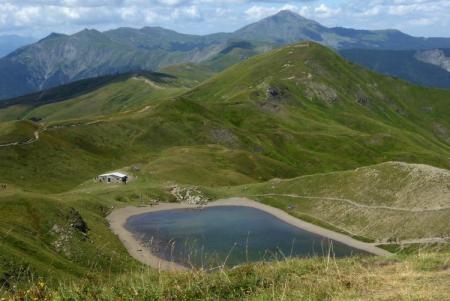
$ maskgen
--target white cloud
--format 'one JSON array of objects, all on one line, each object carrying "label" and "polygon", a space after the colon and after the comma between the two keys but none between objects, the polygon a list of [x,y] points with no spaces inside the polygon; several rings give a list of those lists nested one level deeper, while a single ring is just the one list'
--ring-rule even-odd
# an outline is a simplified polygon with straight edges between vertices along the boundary
[{"label": "white cloud", "polygon": [[245,11],[248,20],[257,20],[268,16],[277,12],[277,9],[273,7],[253,6],[251,7]]},{"label": "white cloud", "polygon": [[335,16],[341,13],[341,9],[339,8],[332,8],[322,3],[318,6],[314,8],[314,11],[317,16],[323,18],[327,18]]},{"label": "white cloud", "polygon": [[283,10],[289,10],[297,13],[305,17],[311,16],[311,11],[310,7],[306,6],[299,7],[299,6],[291,4],[287,4],[280,6],[270,6],[254,5],[247,9],[245,12],[247,20],[254,21],[264,18],[277,13]]},{"label": "white cloud", "polygon": [[177,8],[172,12],[171,17],[173,20],[184,19],[196,20],[198,21],[202,20],[202,17],[200,12],[197,6],[193,5],[190,6]]},{"label": "white cloud", "polygon": [[397,28],[413,34],[426,35],[443,35],[450,36],[450,0],[299,0],[150,0],[0,0],[0,34],[11,33],[33,34],[39,36],[55,31],[70,33],[86,27],[94,27],[101,30],[122,26],[139,27],[157,25],[185,32],[201,33],[223,31],[231,31],[256,20],[266,17],[284,9],[288,9],[329,26],[340,26],[372,29]]}]

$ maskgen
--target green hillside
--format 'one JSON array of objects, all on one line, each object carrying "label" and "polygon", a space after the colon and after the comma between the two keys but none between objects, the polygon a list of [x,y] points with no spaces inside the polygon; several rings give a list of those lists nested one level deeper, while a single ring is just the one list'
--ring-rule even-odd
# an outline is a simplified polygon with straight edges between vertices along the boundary
[{"label": "green hillside", "polygon": [[0,120],[4,121],[20,119],[27,119],[40,122],[59,121],[71,119],[79,119],[139,109],[152,104],[157,100],[167,98],[185,91],[185,80],[167,74],[153,73],[135,73],[97,78],[84,80],[38,93],[36,93],[5,101],[0,106]]},{"label": "green hillside", "polygon": [[[124,275],[139,265],[129,257],[117,237],[110,232],[105,218],[113,208],[150,203],[154,200],[176,201],[169,191],[173,185],[195,186],[211,199],[230,196],[247,196],[283,209],[308,221],[369,241],[402,243],[408,240],[445,238],[448,234],[448,176],[450,149],[449,91],[429,89],[410,85],[403,81],[382,76],[348,62],[326,47],[307,41],[246,59],[188,90],[182,77],[151,78],[135,76],[106,84],[85,93],[38,107],[25,103],[18,120],[0,122],[0,182],[8,185],[0,193],[0,211],[6,215],[0,223],[0,278],[3,283],[14,283],[24,275],[43,275],[50,283],[56,279],[78,279],[87,274],[102,287],[104,282]],[[128,185],[99,185],[92,180],[98,174],[115,170],[127,172],[133,179]],[[248,293],[255,298],[266,293],[267,287],[258,282],[248,287],[259,291]],[[216,291],[212,296],[233,299],[247,294],[223,296]],[[430,260],[442,262],[442,255],[433,253]],[[340,260],[336,265],[351,266],[351,261]],[[156,271],[150,269],[151,279],[158,280]],[[11,117],[11,106],[0,110],[0,114],[6,110]],[[274,270],[284,267],[274,264],[267,267]],[[417,263],[416,258],[409,257],[406,262]],[[234,294],[234,290],[226,286],[227,293]],[[356,263],[356,276],[361,271]],[[381,275],[389,271],[380,268]],[[334,296],[329,290],[325,297]],[[407,163],[383,163],[388,161]]]},{"label": "green hillside", "polygon": [[13,282],[22,282],[37,276],[44,276],[48,281],[73,280],[83,277],[89,273],[98,273],[99,278],[109,273],[118,274],[137,264],[130,259],[118,240],[110,232],[103,219],[108,209],[108,203],[95,199],[81,196],[75,200],[65,197],[39,195],[17,191],[10,187],[11,193],[0,195],[0,208],[2,216],[0,223],[0,281],[1,285],[0,294],[6,281]]},{"label": "green hillside", "polygon": [[301,218],[314,220],[330,228],[339,229],[354,236],[365,237],[379,243],[408,241],[427,242],[439,241],[450,237],[450,224],[448,218],[450,210],[450,171],[436,168],[426,165],[408,164],[399,162],[388,162],[382,164],[360,168],[353,170],[312,175],[286,180],[275,179],[265,183],[237,187],[229,193],[236,195],[246,195],[251,198],[256,198],[271,205],[282,208]]},{"label": "green hillside", "polygon": [[[39,143],[1,149],[2,167],[15,172],[0,174],[0,181],[44,188],[37,179],[44,175],[48,187],[56,190],[75,186],[102,171],[132,164],[159,154],[164,150],[172,147],[217,144],[232,149],[237,149],[275,160],[296,170],[297,175],[348,169],[392,160],[414,163],[422,163],[448,168],[450,122],[447,117],[449,92],[412,86],[402,81],[383,77],[347,62],[327,48],[310,42],[291,46],[249,59],[229,69],[208,81],[179,96],[164,100],[164,96],[173,94],[171,88],[167,94],[142,80],[133,79],[112,84],[74,99],[36,108],[25,116],[43,118]],[[129,104],[134,111],[97,118],[91,117],[124,109]],[[58,118],[69,119],[63,127],[58,126]],[[161,100],[153,102],[149,94]],[[52,168],[48,168],[50,162],[58,162]],[[74,120],[90,116],[86,121]],[[29,177],[34,180],[18,180]],[[53,124],[46,124],[47,118]],[[126,99],[125,105],[120,101]]]},{"label": "green hillside", "polygon": [[347,62],[331,51],[317,44],[303,43],[281,49],[256,57],[231,68],[182,96],[183,101],[199,104],[218,114],[214,116],[233,126],[236,132],[246,132],[251,145],[263,153],[295,165],[308,173],[356,166],[389,160],[430,163],[439,166],[448,166],[449,133],[448,108],[448,92],[421,88],[409,85],[402,81],[383,77]]}]

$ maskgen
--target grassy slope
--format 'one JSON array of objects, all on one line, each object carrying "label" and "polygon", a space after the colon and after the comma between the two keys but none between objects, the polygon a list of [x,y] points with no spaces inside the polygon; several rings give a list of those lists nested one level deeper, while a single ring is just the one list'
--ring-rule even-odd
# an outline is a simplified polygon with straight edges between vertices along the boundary
[{"label": "grassy slope", "polygon": [[[58,262],[72,262],[75,270],[59,272],[75,278],[88,269],[103,242],[112,244],[100,252],[100,256],[114,259],[99,263],[98,270],[107,274],[112,263],[119,270],[129,261],[117,239],[109,232],[103,217],[110,206],[124,206],[127,202],[136,203],[156,198],[168,200],[167,187],[175,182],[182,184],[201,185],[213,195],[222,196],[228,194],[216,188],[221,186],[256,183],[274,178],[290,178],[301,175],[347,169],[390,160],[425,163],[448,168],[450,148],[448,142],[448,106],[449,92],[416,87],[369,72],[344,61],[327,49],[314,44],[300,44],[252,58],[229,69],[181,96],[155,100],[148,109],[102,117],[100,122],[91,125],[82,119],[62,122],[81,125],[50,129],[41,133],[37,143],[0,149],[0,169],[6,171],[0,174],[0,181],[18,187],[15,195],[2,192],[0,206],[16,217],[2,225],[3,250],[7,256],[2,259],[2,266],[7,268],[10,258],[21,258],[39,273],[47,274],[58,266]],[[56,250],[52,244],[57,237],[44,236],[56,224],[64,224],[65,218],[55,208],[68,211],[71,206],[81,213],[97,240],[91,245],[83,241],[83,237],[74,236],[67,244],[78,245],[84,257],[75,259]],[[138,176],[138,180],[126,186],[99,186],[90,181],[98,173],[123,168]],[[109,90],[112,96],[129,90],[128,85],[146,83],[133,80],[125,83],[115,83],[116,91],[109,86],[90,93],[97,96]],[[39,222],[33,229],[28,218],[21,219],[30,205]],[[20,131],[9,125],[3,125],[1,141]],[[50,116],[77,117],[63,112],[47,110]],[[34,253],[40,246],[46,252],[37,261]],[[37,126],[27,121],[20,121],[20,125]],[[139,171],[125,168],[139,165]],[[22,247],[16,244],[16,240],[25,242]],[[62,121],[50,121],[54,126]],[[50,269],[46,266],[51,259]]]},{"label": "grassy slope", "polygon": [[[108,209],[108,202],[102,202],[93,198],[82,197],[71,200],[60,198],[18,192],[0,196],[0,209],[2,213],[2,219],[0,223],[0,282],[8,281],[12,282],[21,281],[33,275],[46,276],[49,282],[64,279],[76,279],[85,275],[90,272],[97,273],[100,277],[108,273],[119,273],[133,266],[135,262],[129,259],[118,240],[113,237],[103,219]],[[74,216],[70,209],[75,206],[89,227],[89,231],[86,236],[72,226],[74,222]]]},{"label": "grassy slope", "polygon": [[[391,240],[402,240],[444,237],[450,237],[450,224],[448,218],[450,210],[450,171],[423,165],[415,165],[393,162],[380,164],[348,171],[336,172],[307,176],[286,180],[274,180],[264,183],[232,188],[226,192],[231,195],[246,195],[282,209],[302,218],[358,236],[380,241]],[[394,208],[411,210],[416,212],[401,211]],[[280,196],[289,194],[300,197]],[[262,196],[266,194],[274,194],[278,196]],[[434,211],[429,209],[448,208]],[[355,205],[344,200],[353,201]]]},{"label": "grassy slope", "polygon": [[[214,112],[220,112],[219,118],[235,127],[237,131],[245,131],[254,146],[263,149],[264,153],[292,164],[304,172],[311,173],[345,167],[346,168],[394,159],[402,161],[421,161],[440,166],[448,166],[448,130],[450,125],[447,117],[449,92],[439,90],[432,90],[411,86],[402,81],[386,78],[357,67],[341,59],[333,53],[315,44],[305,47],[299,44],[256,57],[231,68],[185,95],[183,99],[192,100]],[[275,97],[267,97],[268,88],[275,90],[279,95]],[[427,107],[434,107],[433,112],[424,112]],[[357,99],[363,99],[364,105],[357,103]]]},{"label": "grassy slope", "polygon": [[4,122],[0,123],[0,144],[4,144],[16,141],[24,141],[32,137],[34,132],[38,127],[31,122],[25,121],[26,122],[20,121],[13,121],[9,122]]},{"label": "grassy slope", "polygon": [[116,81],[121,81],[128,77],[124,75],[125,76],[106,76],[78,81],[70,84],[15,98],[4,100],[0,103],[0,121],[19,119],[26,112],[38,106],[46,104],[58,102],[74,98],[80,95],[86,94]]},{"label": "grassy slope", "polygon": [[2,102],[2,106],[0,110],[0,120],[31,119],[45,122],[84,118],[138,109],[161,99],[167,98],[185,91],[183,80],[165,74],[151,73],[136,73],[82,80],[68,85]]},{"label": "grassy slope", "polygon": [[116,83],[82,96],[60,103],[42,106],[27,113],[23,118],[37,117],[46,121],[50,121],[82,118],[88,116],[104,115],[119,112],[138,109],[150,104],[154,101],[159,99],[166,98],[181,92],[182,88],[159,86],[157,83],[153,86],[145,82],[145,78],[136,77],[123,82]]},{"label": "grassy slope", "polygon": [[175,76],[180,78],[187,79],[185,82],[187,86],[193,87],[199,84],[203,81],[211,77],[216,74],[216,73],[207,66],[202,65],[201,63],[197,64],[191,63],[184,64],[173,65],[160,69],[161,72]]}]

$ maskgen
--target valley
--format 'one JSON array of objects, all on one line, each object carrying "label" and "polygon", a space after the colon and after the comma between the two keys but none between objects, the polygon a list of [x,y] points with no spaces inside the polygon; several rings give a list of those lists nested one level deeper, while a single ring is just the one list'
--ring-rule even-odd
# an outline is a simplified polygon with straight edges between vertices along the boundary
[{"label": "valley", "polygon": [[[31,292],[91,298],[94,293],[106,300],[123,287],[133,287],[141,298],[156,292],[163,298],[269,299],[271,294],[288,296],[294,301],[299,294],[318,300],[334,297],[356,298],[369,294],[380,299],[393,298],[412,281],[418,282],[416,290],[406,297],[446,298],[445,287],[449,278],[448,253],[450,198],[450,148],[449,91],[415,86],[401,80],[381,75],[349,62],[327,47],[313,42],[301,42],[247,57],[236,64],[228,64],[228,58],[243,55],[235,49],[216,58],[224,60],[223,70],[212,70],[206,62],[168,67],[159,73],[145,72],[81,81],[40,93],[20,97],[0,104],[0,182],[8,185],[0,193],[0,286],[4,290],[15,285],[30,288]],[[174,187],[197,191],[209,200],[237,197],[252,199],[262,206],[271,206],[309,224],[395,254],[389,257],[284,259],[279,262],[249,264],[221,273],[189,272],[171,273],[145,267],[132,257],[116,235],[110,230],[107,218],[115,210],[131,206],[140,207],[180,201],[173,192]],[[132,178],[126,185],[96,183],[95,177],[108,171],[122,171]],[[34,286],[32,277],[45,279],[44,287]],[[389,289],[386,283],[394,278],[396,283]],[[136,292],[127,291],[122,294],[129,297]],[[61,279],[70,284],[61,288]]]}]

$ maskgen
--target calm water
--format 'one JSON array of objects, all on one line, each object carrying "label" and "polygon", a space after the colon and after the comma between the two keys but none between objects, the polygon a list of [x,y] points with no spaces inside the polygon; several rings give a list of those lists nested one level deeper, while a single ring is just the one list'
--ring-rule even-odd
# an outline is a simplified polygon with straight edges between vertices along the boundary
[{"label": "calm water", "polygon": [[270,214],[254,208],[231,206],[206,208],[202,210],[190,209],[180,209],[149,213],[130,217],[125,226],[131,232],[139,239],[145,242],[147,247],[156,255],[170,261],[174,261],[183,265],[209,268],[223,264],[232,266],[251,261],[269,260],[280,259],[291,256],[318,256],[327,255],[329,250],[337,257],[341,257],[364,253],[364,252],[295,227],[280,220]]}]

